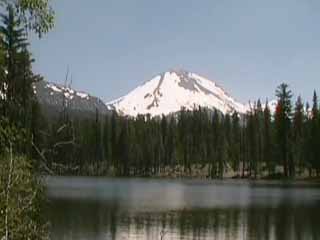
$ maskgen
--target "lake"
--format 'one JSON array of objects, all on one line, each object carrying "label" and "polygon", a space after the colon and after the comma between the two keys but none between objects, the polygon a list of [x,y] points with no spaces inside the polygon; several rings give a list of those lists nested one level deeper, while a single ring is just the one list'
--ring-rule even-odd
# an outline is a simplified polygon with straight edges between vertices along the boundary
[{"label": "lake", "polygon": [[305,240],[320,239],[320,185],[303,183],[293,184],[280,182],[232,180],[180,180],[125,178],[59,177],[50,177],[45,179],[49,201],[47,210],[51,226],[51,239],[56,240],[102,240],[115,239],[119,240],[132,239],[203,239],[231,240],[246,239],[263,239],[290,240],[301,239]]}]

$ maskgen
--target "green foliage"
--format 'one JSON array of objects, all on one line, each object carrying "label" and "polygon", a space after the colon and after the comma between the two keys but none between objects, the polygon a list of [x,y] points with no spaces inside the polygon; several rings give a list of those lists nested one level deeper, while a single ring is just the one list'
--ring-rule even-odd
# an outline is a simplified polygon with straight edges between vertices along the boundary
[{"label": "green foliage", "polygon": [[313,98],[313,103],[310,121],[311,134],[310,138],[310,142],[309,144],[311,153],[310,160],[311,165],[316,171],[317,176],[320,176],[320,140],[319,142],[320,136],[320,114],[319,110],[318,97],[316,91],[314,91]]},{"label": "green foliage", "polygon": [[10,156],[10,154],[2,154],[0,157],[0,213],[0,239],[48,239],[47,225],[43,217],[44,197],[43,189],[40,184],[38,176],[34,175],[34,170],[29,160],[23,157],[15,156]]},{"label": "green foliage", "polygon": [[263,161],[266,165],[267,170],[269,175],[270,175],[274,174],[276,163],[274,159],[275,155],[273,153],[274,146],[273,141],[273,126],[271,120],[271,113],[268,105],[268,101],[266,101],[265,108],[263,114],[264,121],[263,128]]},{"label": "green foliage", "polygon": [[[37,122],[39,118],[40,114],[35,96],[33,90],[33,84],[35,81],[39,81],[40,77],[33,74],[31,65],[33,61],[27,48],[28,44],[24,30],[20,26],[19,20],[15,14],[12,7],[8,7],[7,14],[1,15],[2,21],[0,28],[0,33],[2,34],[1,45],[4,55],[0,73],[3,77],[0,82],[0,91],[2,95],[0,99],[0,110],[3,120],[8,122],[22,133],[25,143],[23,144],[14,144],[15,150],[20,153],[34,156],[31,145],[32,138],[38,139]],[[7,127],[4,129],[12,129]]]},{"label": "green foliage", "polygon": [[278,103],[276,108],[275,117],[276,135],[276,139],[278,146],[278,150],[277,148],[278,153],[279,163],[282,162],[284,170],[284,174],[287,178],[290,174],[291,177],[294,176],[294,166],[292,161],[292,157],[290,154],[290,143],[289,138],[290,140],[291,116],[291,112],[292,108],[291,104],[292,92],[288,89],[288,85],[283,83],[278,87],[276,91],[276,95],[278,98]]},{"label": "green foliage", "polygon": [[6,72],[1,82],[1,92],[5,97],[1,98],[0,105],[3,116],[7,117],[10,121],[14,122],[21,127],[26,128],[30,125],[30,119],[26,119],[30,114],[32,106],[33,94],[32,84],[39,78],[33,74],[31,67],[32,60],[30,54],[26,48],[28,44],[23,29],[19,28],[19,22],[16,16],[15,16],[12,8],[8,8],[8,11],[6,15],[2,15],[2,24],[0,27],[0,32],[2,35],[1,44],[4,55],[4,63],[1,68]]},{"label": "green foliage", "polygon": [[305,133],[304,124],[305,120],[304,105],[303,105],[301,97],[299,96],[295,104],[295,109],[293,118],[292,123],[293,121],[292,132],[292,144],[293,160],[294,162],[299,168],[301,171],[306,165],[307,164],[303,161],[304,155],[304,150],[303,152],[304,147],[304,143],[305,139],[303,138]]},{"label": "green foliage", "polygon": [[3,24],[0,28],[0,29],[2,36],[1,43],[4,50],[8,52],[17,52],[23,49],[27,46],[27,41],[25,31],[24,29],[20,27],[20,23],[18,19],[15,14],[14,10],[10,5],[7,10],[7,14],[1,14],[1,21]]},{"label": "green foliage", "polygon": [[0,161],[0,239],[48,239],[48,230],[42,213],[44,201],[43,189],[39,181],[38,170],[39,162],[29,160],[29,156],[34,156],[31,144],[44,141],[39,136],[39,130],[43,125],[39,122],[40,116],[39,107],[34,96],[32,84],[41,78],[33,74],[31,66],[33,60],[27,48],[28,44],[26,37],[26,28],[21,27],[23,22],[31,29],[40,34],[45,33],[52,25],[52,17],[48,6],[48,2],[44,0],[20,0],[14,1],[4,0],[0,0],[1,13],[6,12],[6,14],[1,14],[0,41]]},{"label": "green foliage", "polygon": [[25,133],[26,135],[25,130],[21,129],[19,129],[12,123],[7,119],[5,118],[0,118],[0,154],[8,153],[9,151],[10,145],[14,147],[14,150],[22,149],[21,148],[26,142]]},{"label": "green foliage", "polygon": [[49,3],[49,0],[0,0],[0,6],[4,9],[13,8],[15,15],[17,15],[20,22],[24,23],[25,27],[37,33],[39,37],[40,37],[54,27],[54,12]]}]

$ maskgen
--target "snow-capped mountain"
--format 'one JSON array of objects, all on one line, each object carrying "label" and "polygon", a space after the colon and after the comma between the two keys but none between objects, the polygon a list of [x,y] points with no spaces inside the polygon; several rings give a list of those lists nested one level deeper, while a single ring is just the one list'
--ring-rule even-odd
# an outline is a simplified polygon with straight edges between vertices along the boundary
[{"label": "snow-capped mountain", "polygon": [[211,109],[216,109],[225,114],[233,112],[246,113],[248,109],[246,105],[239,103],[214,82],[194,73],[183,70],[172,70],[161,74],[146,82],[142,85],[136,88],[125,96],[110,102],[107,105],[109,109],[114,109],[124,115],[135,116],[139,114],[149,114],[152,116],[165,115],[179,111],[183,108],[191,110],[199,106]]}]

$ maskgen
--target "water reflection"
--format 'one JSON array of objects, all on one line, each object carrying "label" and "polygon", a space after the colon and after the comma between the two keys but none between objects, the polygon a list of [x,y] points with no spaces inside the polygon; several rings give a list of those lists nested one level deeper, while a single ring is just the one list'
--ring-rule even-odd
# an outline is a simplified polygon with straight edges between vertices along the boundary
[{"label": "water reflection", "polygon": [[[64,179],[60,178],[48,181],[50,205],[48,210],[52,225],[52,239],[87,239],[91,240],[114,239],[162,239],[181,239],[217,239],[221,240],[254,239],[293,239],[320,239],[319,219],[320,215],[320,192],[317,187],[311,186],[296,187],[276,184],[266,185],[262,184],[254,185],[248,183],[224,182],[202,182],[154,180],[150,181],[136,180],[84,179]],[[170,192],[174,193],[170,197]]]}]

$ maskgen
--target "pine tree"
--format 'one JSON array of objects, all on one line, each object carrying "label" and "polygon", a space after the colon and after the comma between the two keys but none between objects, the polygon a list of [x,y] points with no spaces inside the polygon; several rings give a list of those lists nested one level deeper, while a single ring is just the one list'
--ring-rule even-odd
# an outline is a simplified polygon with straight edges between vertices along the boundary
[{"label": "pine tree", "polygon": [[304,114],[304,105],[303,105],[301,97],[299,96],[296,101],[294,114],[293,119],[292,134],[292,138],[294,162],[297,166],[299,166],[300,171],[302,171],[304,167],[303,160],[303,153],[304,137],[303,126],[305,117]]},{"label": "pine tree", "polygon": [[211,122],[207,124],[211,125],[207,127],[210,129],[207,131],[208,137],[207,141],[208,155],[208,166],[209,164],[208,172],[208,176],[211,178],[216,178],[217,176],[217,148],[219,140],[219,132],[218,132],[220,128],[220,118],[219,114],[217,110],[214,110],[214,111],[211,117]]},{"label": "pine tree", "polygon": [[229,126],[225,119],[223,117],[222,120],[223,123],[221,131],[219,131],[219,142],[217,148],[217,153],[218,165],[217,163],[218,169],[218,177],[222,179],[224,175],[225,167],[227,163],[228,157],[228,150],[229,148],[227,138],[227,130]]},{"label": "pine tree", "polygon": [[312,119],[310,115],[310,106],[308,102],[307,102],[305,107],[306,111],[304,127],[303,129],[304,135],[303,152],[304,160],[304,164],[307,168],[309,172],[309,177],[313,176],[312,175],[312,160],[314,148],[313,150],[312,145],[312,122],[311,124]]},{"label": "pine tree", "polygon": [[25,137],[28,139],[27,144],[20,150],[29,157],[32,155],[32,138],[36,139],[41,137],[34,134],[40,134],[40,131],[36,130],[34,123],[37,119],[41,118],[41,112],[38,110],[37,101],[33,91],[33,83],[42,79],[39,75],[35,75],[32,70],[32,64],[33,60],[30,53],[27,48],[28,44],[26,37],[25,31],[21,26],[18,18],[12,7],[8,6],[6,14],[1,14],[1,19],[2,23],[0,27],[0,36],[1,34],[0,44],[3,55],[0,74],[2,77],[0,81],[0,90],[2,97],[0,97],[0,109],[2,116],[7,118],[12,122],[13,122],[20,128],[24,129],[26,133]]},{"label": "pine tree", "polygon": [[269,176],[273,174],[274,174],[274,170],[275,166],[273,158],[274,158],[273,154],[273,150],[272,141],[273,143],[272,134],[271,114],[270,112],[268,100],[267,99],[265,106],[263,114],[264,119],[263,138],[263,162],[266,164]]},{"label": "pine tree", "polygon": [[129,138],[129,134],[128,121],[127,119],[123,119],[121,130],[117,146],[117,151],[119,158],[119,162],[118,175],[121,176],[129,176],[129,165],[130,167],[129,158],[130,145]]},{"label": "pine tree", "polygon": [[246,128],[247,130],[246,137],[247,135],[247,140],[249,167],[248,165],[249,171],[249,175],[251,178],[253,174],[255,178],[256,178],[258,174],[258,141],[257,136],[258,136],[256,131],[257,129],[257,124],[255,112],[256,112],[256,106],[254,106],[253,110],[248,114],[247,119],[247,124]]},{"label": "pine tree", "polygon": [[168,133],[168,140],[166,146],[166,150],[168,157],[169,162],[169,166],[172,167],[177,164],[177,126],[176,121],[174,117],[171,117],[169,122]]},{"label": "pine tree", "polygon": [[0,27],[1,41],[1,48],[4,52],[4,64],[3,68],[5,73],[5,77],[1,84],[1,92],[6,96],[1,100],[5,100],[2,104],[2,109],[4,116],[11,118],[11,121],[18,121],[19,117],[16,113],[21,106],[21,102],[22,96],[18,94],[23,84],[21,81],[24,79],[24,71],[21,78],[21,70],[25,70],[25,64],[27,56],[26,51],[27,41],[24,33],[24,29],[19,27],[19,22],[15,15],[14,11],[12,7],[8,7],[8,11],[7,14],[2,14],[0,15],[2,23]]},{"label": "pine tree", "polygon": [[118,163],[118,159],[117,146],[119,131],[119,122],[117,114],[115,111],[113,111],[111,117],[111,149],[112,147],[111,154],[112,164],[115,169],[116,171],[117,169],[119,164]]},{"label": "pine tree", "polygon": [[255,111],[255,115],[254,120],[255,118],[255,123],[254,123],[256,131],[255,132],[257,143],[257,156],[256,161],[257,159],[256,170],[258,175],[260,172],[261,165],[263,161],[264,156],[263,155],[263,144],[264,146],[263,139],[263,130],[264,132],[263,125],[264,127],[263,122],[264,118],[263,117],[263,112],[262,105],[260,99],[258,99]]},{"label": "pine tree", "polygon": [[106,115],[104,120],[103,141],[104,144],[103,145],[105,154],[106,164],[106,171],[109,171],[109,168],[111,164],[112,155],[112,151],[111,134],[111,129],[110,116],[108,115]]},{"label": "pine tree", "polygon": [[312,114],[311,119],[311,145],[312,151],[311,162],[312,166],[316,171],[316,175],[319,176],[320,174],[320,154],[319,143],[320,135],[319,116],[319,110],[318,99],[316,91],[314,91],[313,98]]},{"label": "pine tree", "polygon": [[234,112],[232,115],[232,132],[231,143],[230,145],[232,149],[231,152],[231,160],[233,171],[235,171],[239,177],[240,173],[240,133],[240,120],[239,116],[237,112]]},{"label": "pine tree", "polygon": [[240,139],[240,149],[241,167],[241,176],[243,179],[246,175],[246,171],[248,167],[248,141],[246,123],[247,125],[247,115],[245,115],[241,120]]},{"label": "pine tree", "polygon": [[291,115],[291,104],[292,92],[288,88],[287,84],[283,83],[277,88],[276,93],[277,98],[278,96],[278,101],[275,114],[275,123],[278,148],[278,155],[279,159],[283,166],[284,177],[293,176],[293,164],[290,160],[290,137],[291,119],[290,121]]}]

